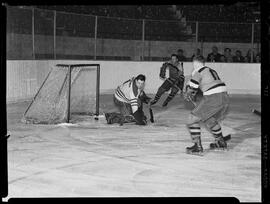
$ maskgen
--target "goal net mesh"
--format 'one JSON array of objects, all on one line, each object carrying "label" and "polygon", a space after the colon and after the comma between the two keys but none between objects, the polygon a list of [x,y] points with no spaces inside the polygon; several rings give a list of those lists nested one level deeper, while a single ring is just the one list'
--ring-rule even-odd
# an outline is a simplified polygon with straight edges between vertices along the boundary
[{"label": "goal net mesh", "polygon": [[[36,123],[53,124],[65,122],[75,114],[82,114],[93,115],[97,113],[97,96],[98,98],[97,90],[97,67],[84,65],[57,65],[52,68],[33,100],[24,114],[22,121],[28,123]],[[71,73],[71,77],[69,78],[70,73]]]}]

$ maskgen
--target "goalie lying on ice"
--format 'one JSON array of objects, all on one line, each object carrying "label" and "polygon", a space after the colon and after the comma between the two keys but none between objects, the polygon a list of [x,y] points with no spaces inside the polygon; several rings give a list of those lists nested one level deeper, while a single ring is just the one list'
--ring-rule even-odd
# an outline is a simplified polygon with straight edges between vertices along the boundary
[{"label": "goalie lying on ice", "polygon": [[114,94],[113,99],[115,106],[119,109],[120,113],[105,113],[105,116],[108,124],[116,123],[120,123],[121,126],[124,123],[130,122],[134,122],[138,125],[145,125],[147,124],[146,120],[146,116],[144,115],[143,108],[143,103],[147,103],[149,102],[151,98],[147,97],[144,91],[143,91],[145,83],[145,79],[146,79],[144,75],[141,74],[136,77],[134,77],[128,80],[121,85],[117,87]]}]

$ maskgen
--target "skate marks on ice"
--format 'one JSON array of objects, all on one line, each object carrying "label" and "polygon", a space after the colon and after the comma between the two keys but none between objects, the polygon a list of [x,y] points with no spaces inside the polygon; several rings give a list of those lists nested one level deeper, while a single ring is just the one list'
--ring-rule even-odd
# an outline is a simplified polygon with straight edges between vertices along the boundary
[{"label": "skate marks on ice", "polygon": [[[185,147],[190,145],[190,137],[185,125],[185,120],[188,112],[183,109],[177,110],[180,106],[169,106],[160,112],[153,109],[155,117],[155,123],[144,126],[139,126],[132,124],[125,124],[121,127],[117,124],[109,125],[101,119],[97,121],[89,119],[79,121],[73,124],[65,124],[46,126],[12,124],[11,135],[9,142],[9,154],[10,181],[12,181],[10,188],[10,196],[65,196],[69,195],[74,196],[198,196],[236,196],[241,202],[260,201],[260,118],[252,113],[230,114],[222,124],[225,134],[232,133],[232,139],[228,143],[229,151],[210,153],[203,157],[185,154]],[[202,127],[202,142],[205,150],[214,138]]]}]

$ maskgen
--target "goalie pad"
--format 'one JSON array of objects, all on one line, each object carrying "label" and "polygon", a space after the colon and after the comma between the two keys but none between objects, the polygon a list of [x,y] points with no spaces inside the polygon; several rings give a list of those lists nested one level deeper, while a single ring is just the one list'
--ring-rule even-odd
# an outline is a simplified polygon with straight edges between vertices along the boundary
[{"label": "goalie pad", "polygon": [[112,124],[116,123],[120,124],[127,123],[136,122],[133,116],[131,115],[129,115],[125,116],[120,113],[113,112],[111,113],[105,113],[105,117],[107,122],[107,124]]},{"label": "goalie pad", "polygon": [[[131,123],[136,122],[136,121],[133,115],[125,115],[125,116],[120,113],[113,112],[111,113],[105,113],[105,117],[107,122],[107,124],[113,124],[117,123],[120,124],[127,123]],[[146,116],[143,116],[144,121],[145,120],[147,119]]]}]

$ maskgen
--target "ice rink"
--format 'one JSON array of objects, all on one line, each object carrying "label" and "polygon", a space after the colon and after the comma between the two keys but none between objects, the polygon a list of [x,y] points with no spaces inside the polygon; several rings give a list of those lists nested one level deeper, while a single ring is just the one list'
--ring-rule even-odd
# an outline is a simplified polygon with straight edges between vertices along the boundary
[{"label": "ice rink", "polygon": [[[164,95],[154,109],[155,123],[144,126],[137,126],[133,124],[125,124],[121,127],[117,124],[107,125],[104,116],[97,121],[88,116],[72,119],[72,124],[44,125],[22,124],[20,120],[29,103],[25,102],[7,105],[8,131],[11,136],[8,140],[8,169],[9,193],[7,199],[13,197],[236,197],[242,202],[261,202],[261,118],[250,111],[254,109],[261,110],[261,101],[260,96],[244,95],[231,95],[231,107],[229,115],[222,123],[224,135],[231,133],[233,138],[228,142],[228,151],[208,152],[208,147],[214,138],[202,127],[202,143],[205,150],[204,157],[185,154],[185,148],[192,145],[190,137],[185,125],[186,119],[189,111],[184,108],[182,99],[178,94],[167,107],[162,109],[161,105],[165,97]],[[113,112],[112,95],[107,94],[100,97],[101,111]],[[144,112],[148,115],[147,108]]]}]

